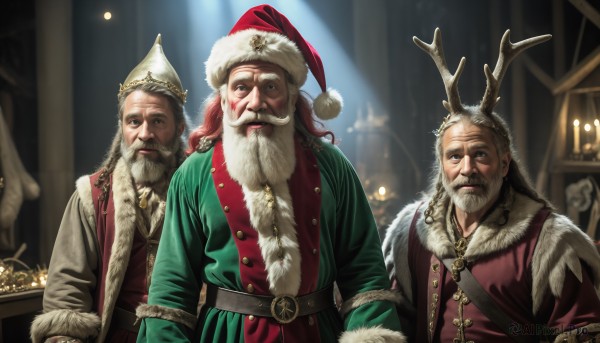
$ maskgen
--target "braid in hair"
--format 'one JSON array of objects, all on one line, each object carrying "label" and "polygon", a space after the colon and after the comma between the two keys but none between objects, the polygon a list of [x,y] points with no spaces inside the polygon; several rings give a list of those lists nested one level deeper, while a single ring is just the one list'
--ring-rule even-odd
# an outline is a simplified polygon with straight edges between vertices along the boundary
[{"label": "braid in hair", "polygon": [[430,224],[434,222],[433,214],[433,210],[435,206],[442,196],[444,192],[444,190],[441,182],[439,180],[436,185],[436,189],[435,193],[431,199],[426,210],[424,211],[425,219],[425,223]]}]

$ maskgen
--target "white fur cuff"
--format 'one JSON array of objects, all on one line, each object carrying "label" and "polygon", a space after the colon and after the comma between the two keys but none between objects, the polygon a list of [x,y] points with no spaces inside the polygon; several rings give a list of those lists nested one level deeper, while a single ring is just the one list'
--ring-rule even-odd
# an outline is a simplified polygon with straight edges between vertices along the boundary
[{"label": "white fur cuff", "polygon": [[351,331],[344,332],[339,339],[339,343],[406,343],[406,337],[402,333],[377,326],[378,327],[365,328],[361,328]]},{"label": "white fur cuff", "polygon": [[36,316],[31,326],[30,335],[33,343],[41,343],[46,337],[53,336],[69,336],[78,338],[84,340],[95,337],[99,334],[101,323],[99,316],[94,313],[83,313],[65,309],[55,310]]}]

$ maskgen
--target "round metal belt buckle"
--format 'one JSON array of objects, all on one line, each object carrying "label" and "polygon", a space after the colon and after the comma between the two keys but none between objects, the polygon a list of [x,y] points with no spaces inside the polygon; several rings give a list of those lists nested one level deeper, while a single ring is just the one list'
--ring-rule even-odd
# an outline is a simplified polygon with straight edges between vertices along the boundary
[{"label": "round metal belt buckle", "polygon": [[295,297],[287,296],[278,296],[273,299],[271,303],[271,313],[274,318],[280,323],[285,324],[289,323],[296,319],[300,310],[298,302]]}]

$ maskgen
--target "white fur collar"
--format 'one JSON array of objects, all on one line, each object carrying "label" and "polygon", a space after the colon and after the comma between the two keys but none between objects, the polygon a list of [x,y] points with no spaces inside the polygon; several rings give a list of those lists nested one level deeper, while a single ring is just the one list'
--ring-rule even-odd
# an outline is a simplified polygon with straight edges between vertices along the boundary
[{"label": "white fur collar", "polygon": [[[134,235],[136,230],[136,222],[143,223],[147,220],[141,218],[142,212],[137,210],[138,199],[127,163],[121,158],[115,167],[112,176],[112,191],[115,213],[114,217],[115,229],[115,238],[112,245],[105,283],[105,296],[101,321],[101,331],[98,337],[98,341],[103,341],[106,335],[125,274],[129,262]],[[92,199],[89,176],[84,176],[77,180],[77,189],[83,204],[86,215],[91,218],[96,217]],[[164,202],[160,197],[151,197],[148,206],[156,209],[148,220],[151,227],[148,233],[153,234],[162,224],[165,209]],[[164,185],[160,184],[160,193],[164,193]]]},{"label": "white fur collar", "polygon": [[[506,196],[507,208],[511,208],[506,224],[500,225],[503,220],[503,208],[499,207],[493,210],[488,217],[482,222],[474,233],[471,241],[465,253],[465,258],[470,261],[474,261],[488,255],[505,249],[519,240],[524,236],[531,221],[535,215],[544,205],[515,192],[511,189]],[[434,211],[435,222],[430,225],[425,224],[423,215],[419,220],[417,227],[417,232],[420,240],[426,248],[441,258],[454,256],[454,246],[446,229],[449,225],[448,212],[450,205],[449,198],[445,197],[440,200]]]},{"label": "white fur collar", "polygon": [[115,222],[115,238],[112,247],[105,283],[105,291],[102,318],[102,330],[98,340],[101,341],[105,338],[111,319],[122,282],[129,262],[132,244],[135,231],[135,224],[137,215],[136,210],[136,194],[128,167],[125,161],[122,158],[117,164],[112,175],[112,189],[115,212],[114,220]]},{"label": "white fur collar", "polygon": [[[242,186],[246,205],[249,211],[251,224],[257,230],[259,239],[258,241],[262,256],[265,262],[270,290],[274,295],[297,295],[301,281],[301,258],[295,225],[294,214],[292,200],[287,181],[270,186],[275,199],[275,206],[271,207],[267,202],[266,192],[262,188],[252,189],[246,186]],[[279,233],[279,243],[273,233],[273,226],[275,222]],[[284,256],[280,258],[280,242]]]}]

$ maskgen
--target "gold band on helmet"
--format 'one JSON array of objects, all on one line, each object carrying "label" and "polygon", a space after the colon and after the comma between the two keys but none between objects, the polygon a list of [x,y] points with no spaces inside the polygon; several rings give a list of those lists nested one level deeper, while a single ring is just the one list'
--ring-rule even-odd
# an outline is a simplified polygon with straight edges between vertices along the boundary
[{"label": "gold band on helmet", "polygon": [[142,84],[151,83],[165,87],[175,94],[182,103],[186,103],[187,91],[184,91],[179,78],[175,70],[165,56],[162,48],[161,35],[158,34],[154,44],[146,56],[129,74],[123,84],[120,84],[119,95],[131,88],[138,86]]}]

